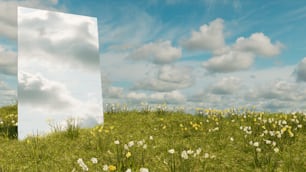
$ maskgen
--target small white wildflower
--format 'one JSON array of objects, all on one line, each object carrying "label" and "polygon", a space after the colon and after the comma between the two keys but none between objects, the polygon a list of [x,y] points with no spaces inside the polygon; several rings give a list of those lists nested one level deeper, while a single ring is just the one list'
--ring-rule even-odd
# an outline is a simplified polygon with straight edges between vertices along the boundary
[{"label": "small white wildflower", "polygon": [[153,140],[153,136],[150,136],[149,139],[152,140]]},{"label": "small white wildflower", "polygon": [[91,157],[91,161],[93,164],[97,164],[98,162],[97,158],[93,157],[92,159]]},{"label": "small white wildflower", "polygon": [[276,147],[274,146],[276,146],[276,142],[274,141],[272,142],[272,146]]},{"label": "small white wildflower", "polygon": [[144,167],[140,168],[139,172],[149,172],[149,169],[147,168],[142,168]]},{"label": "small white wildflower", "polygon": [[209,154],[208,153],[204,153],[204,157],[205,159],[209,158]]},{"label": "small white wildflower", "polygon": [[174,149],[170,149],[169,151],[168,149],[168,153],[173,154],[175,153],[175,150]]},{"label": "small white wildflower", "polygon": [[254,141],[253,146],[258,147],[259,146],[259,142],[255,142]]},{"label": "small white wildflower", "polygon": [[199,147],[196,151],[196,154],[199,155],[201,153],[202,149],[200,148]]},{"label": "small white wildflower", "polygon": [[278,149],[277,147],[273,149],[275,153],[278,153],[279,151],[279,147]]},{"label": "small white wildflower", "polygon": [[129,148],[127,144],[124,144],[124,148],[125,150],[129,150]]},{"label": "small white wildflower", "polygon": [[193,154],[195,152],[193,150],[189,150],[188,149],[187,154]]},{"label": "small white wildflower", "polygon": [[253,141],[249,141],[249,144],[252,145],[253,145]]},{"label": "small white wildflower", "polygon": [[119,140],[115,140],[114,143],[114,144],[119,145],[120,144]]},{"label": "small white wildflower", "polygon": [[232,141],[233,143],[234,139],[233,137],[232,137],[230,137],[230,141]]},{"label": "small white wildflower", "polygon": [[143,149],[147,149],[147,144],[144,144],[143,147]]},{"label": "small white wildflower", "polygon": [[103,165],[103,171],[108,171],[108,165]]},{"label": "small white wildflower", "polygon": [[188,155],[187,151],[183,150],[185,151],[182,151],[181,156],[183,159],[188,159]]},{"label": "small white wildflower", "polygon": [[79,158],[77,161],[77,162],[79,165],[83,170],[84,171],[88,171],[89,170],[87,166],[82,159],[83,158]]},{"label": "small white wildflower", "polygon": [[302,124],[300,124],[296,126],[299,128],[302,128]]},{"label": "small white wildflower", "polygon": [[256,150],[256,152],[261,152],[261,148],[257,147]]},{"label": "small white wildflower", "polygon": [[270,144],[273,143],[269,140],[265,140],[266,144]]},{"label": "small white wildflower", "polygon": [[130,147],[134,146],[134,141],[130,141],[128,144],[129,148]]},{"label": "small white wildflower", "polygon": [[139,147],[143,145],[144,143],[142,140],[141,141],[137,141],[137,146]]},{"label": "small white wildflower", "polygon": [[129,168],[124,172],[132,172],[130,168]]}]

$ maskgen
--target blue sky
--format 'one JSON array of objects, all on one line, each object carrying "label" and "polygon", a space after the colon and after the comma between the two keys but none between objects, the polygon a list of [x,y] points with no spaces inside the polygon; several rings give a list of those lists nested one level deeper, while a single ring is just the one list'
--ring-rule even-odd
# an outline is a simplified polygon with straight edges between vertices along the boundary
[{"label": "blue sky", "polygon": [[97,17],[98,21],[100,46],[100,54],[104,103],[126,103],[132,107],[144,102],[151,104],[167,103],[168,105],[179,106],[183,105],[189,111],[197,107],[208,108],[226,108],[236,106],[256,106],[258,110],[273,111],[285,111],[306,110],[306,36],[304,32],[306,28],[306,3],[302,1],[268,1],[222,0],[218,1],[208,0],[191,1],[183,0],[116,1],[98,0],[85,1],[79,0],[69,0],[63,1],[57,0],[41,1],[37,0],[7,1],[1,0],[0,9],[11,9],[7,12],[0,10],[0,44],[1,48],[0,75],[1,83],[0,94],[3,98],[1,104],[8,103],[15,94],[14,64],[16,60],[8,61],[6,57],[13,59],[16,54],[16,41],[14,19],[14,9],[16,5]]}]

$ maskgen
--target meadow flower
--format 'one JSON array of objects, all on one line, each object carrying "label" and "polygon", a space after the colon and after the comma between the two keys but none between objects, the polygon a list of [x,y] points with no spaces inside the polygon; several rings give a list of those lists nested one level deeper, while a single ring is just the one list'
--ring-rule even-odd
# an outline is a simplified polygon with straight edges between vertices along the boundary
[{"label": "meadow flower", "polygon": [[108,168],[109,171],[115,171],[117,169],[116,166],[112,165],[109,165]]},{"label": "meadow flower", "polygon": [[129,150],[129,148],[127,144],[124,144],[124,148],[125,150]]},{"label": "meadow flower", "polygon": [[153,140],[153,136],[149,136],[149,139],[152,140]]},{"label": "meadow flower", "polygon": [[130,168],[129,168],[124,172],[132,172]]},{"label": "meadow flower", "polygon": [[173,154],[175,153],[175,150],[174,149],[170,149],[169,151],[168,149],[168,153]]},{"label": "meadow flower", "polygon": [[199,155],[201,153],[202,149],[200,148],[199,147],[196,151],[196,154]]},{"label": "meadow flower", "polygon": [[302,124],[300,124],[296,126],[299,128],[302,128]]},{"label": "meadow flower", "polygon": [[103,171],[108,171],[108,165],[103,165]]},{"label": "meadow flower", "polygon": [[137,141],[137,146],[142,146],[144,143],[144,141],[140,140],[142,141]]},{"label": "meadow flower", "polygon": [[234,139],[233,137],[232,137],[230,137],[230,141],[232,141],[233,143]]},{"label": "meadow flower", "polygon": [[266,145],[267,144],[271,144],[271,141],[269,140],[265,140]]},{"label": "meadow flower", "polygon": [[254,141],[253,146],[258,147],[259,146],[259,142],[255,142]]},{"label": "meadow flower", "polygon": [[187,152],[187,154],[193,154],[195,152],[192,150],[190,148]]},{"label": "meadow flower", "polygon": [[149,169],[147,168],[142,168],[144,167],[140,168],[139,172],[149,172]]},{"label": "meadow flower", "polygon": [[97,164],[98,162],[97,158],[93,157],[92,159],[91,157],[91,161],[93,164]]},{"label": "meadow flower", "polygon": [[131,152],[127,152],[126,154],[126,158],[132,157],[131,156]]},{"label": "meadow flower", "polygon": [[256,152],[261,152],[261,148],[257,147],[256,150]]},{"label": "meadow flower", "polygon": [[82,159],[83,158],[79,158],[77,161],[77,162],[79,165],[83,170],[84,171],[88,171],[89,170],[87,166]]},{"label": "meadow flower", "polygon": [[275,153],[278,153],[279,151],[279,147],[278,149],[277,147],[273,149]]},{"label": "meadow flower", "polygon": [[134,141],[130,141],[128,144],[129,148],[130,147],[134,146]]},{"label": "meadow flower", "polygon": [[209,158],[209,154],[208,153],[204,153],[204,157],[205,159]]},{"label": "meadow flower", "polygon": [[144,144],[143,147],[143,149],[147,149],[147,144]]},{"label": "meadow flower", "polygon": [[115,143],[113,144],[119,145],[120,144],[119,140],[117,140],[113,142]]},{"label": "meadow flower", "polygon": [[187,151],[183,150],[185,151],[182,151],[181,156],[183,159],[188,159],[188,156]]},{"label": "meadow flower", "polygon": [[272,143],[272,146],[276,146],[276,142],[274,140]]}]

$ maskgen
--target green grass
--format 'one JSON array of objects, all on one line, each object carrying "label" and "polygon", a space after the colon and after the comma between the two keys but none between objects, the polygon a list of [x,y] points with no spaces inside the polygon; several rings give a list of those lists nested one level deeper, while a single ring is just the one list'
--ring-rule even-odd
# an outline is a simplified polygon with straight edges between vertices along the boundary
[{"label": "green grass", "polygon": [[[77,127],[71,127],[63,131],[58,131],[44,137],[33,137],[20,141],[0,136],[0,171],[54,171],[58,172],[77,171],[85,171],[87,166],[88,171],[101,171],[108,166],[107,170],[112,171],[115,166],[117,171],[125,171],[129,168],[133,171],[137,171],[141,168],[147,168],[152,172],[175,171],[179,172],[224,171],[306,171],[306,116],[302,114],[278,114],[258,113],[246,111],[239,114],[223,115],[229,112],[209,111],[207,116],[194,116],[179,112],[158,111],[154,112],[144,111],[140,112],[134,111],[122,112],[106,113],[104,125],[89,129],[81,129]],[[96,158],[98,163],[92,162],[92,158]]]}]

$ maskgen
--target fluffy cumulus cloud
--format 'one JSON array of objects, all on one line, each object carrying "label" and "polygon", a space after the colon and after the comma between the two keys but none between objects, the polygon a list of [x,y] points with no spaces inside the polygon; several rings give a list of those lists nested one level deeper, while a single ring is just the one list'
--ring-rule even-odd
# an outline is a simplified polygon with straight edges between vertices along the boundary
[{"label": "fluffy cumulus cloud", "polygon": [[296,70],[295,68],[296,80],[299,81],[306,82],[306,57],[304,57],[299,64],[298,63]]},{"label": "fluffy cumulus cloud", "polygon": [[14,52],[6,49],[0,46],[0,74],[11,75],[15,75],[17,70],[17,53]]},{"label": "fluffy cumulus cloud", "polygon": [[207,24],[205,24],[201,26],[199,31],[192,31],[191,36],[190,38],[182,41],[181,43],[184,48],[191,50],[203,50],[214,51],[221,48],[225,46],[224,35],[223,29],[224,27],[224,21],[219,18]]},{"label": "fluffy cumulus cloud", "polygon": [[152,63],[161,64],[167,64],[172,62],[180,58],[182,54],[181,49],[182,48],[177,48],[172,46],[170,41],[158,41],[160,42],[149,43],[142,46],[133,51],[132,53],[127,56],[128,59],[137,60],[148,60],[154,62]]},{"label": "fluffy cumulus cloud", "polygon": [[51,110],[55,108],[56,109],[64,109],[69,108],[76,104],[77,101],[73,98],[65,86],[61,83],[49,80],[38,74],[34,75],[29,73],[19,73],[18,97],[19,103],[32,106],[41,107],[47,108]]},{"label": "fluffy cumulus cloud", "polygon": [[97,71],[99,68],[98,40],[96,19],[90,17],[59,13],[50,12],[41,10],[31,10],[27,8],[19,8],[20,16],[19,24],[18,25],[20,30],[19,35],[19,52],[22,57],[28,60],[41,60],[42,57],[48,60],[43,61],[52,62],[52,65],[62,66],[64,65],[69,67],[80,68]]},{"label": "fluffy cumulus cloud", "polygon": [[152,78],[148,78],[137,82],[136,83],[133,89],[141,90],[145,90],[158,91],[165,92],[172,91],[177,89],[186,88],[190,87],[193,84],[194,80],[192,74],[192,70],[188,67],[180,66],[180,67],[172,65],[165,65],[161,67],[157,73],[157,75]]},{"label": "fluffy cumulus cloud", "polygon": [[175,91],[167,92],[160,92],[154,93],[148,96],[149,102],[152,103],[161,103],[166,102],[168,104],[177,104],[184,103],[186,100],[185,96],[180,92],[176,90]]},{"label": "fluffy cumulus cloud", "polygon": [[253,63],[254,59],[254,54],[247,52],[233,51],[229,51],[223,54],[214,56],[202,64],[205,69],[209,72],[214,73],[224,73],[231,72],[248,69]]},{"label": "fluffy cumulus cloud", "polygon": [[139,103],[145,101],[147,99],[147,95],[145,93],[131,92],[127,94],[126,97],[128,100],[134,103]]},{"label": "fluffy cumulus cloud", "polygon": [[0,81],[0,95],[1,99],[0,103],[0,107],[4,105],[11,104],[12,104],[16,102],[16,96],[17,98],[16,90],[11,89],[6,82],[2,81]]},{"label": "fluffy cumulus cloud", "polygon": [[232,77],[225,77],[223,78],[214,85],[211,86],[210,91],[211,93],[216,94],[224,95],[229,94],[233,94],[238,91],[241,86],[241,80],[239,78],[230,76]]},{"label": "fluffy cumulus cloud", "polygon": [[254,54],[263,56],[267,56],[269,57],[278,55],[283,47],[283,46],[280,42],[276,42],[275,44],[272,43],[269,37],[268,37],[262,33],[253,33],[249,38],[239,37],[236,41],[236,42],[233,46],[234,49],[239,51],[248,52],[254,53]]},{"label": "fluffy cumulus cloud", "polygon": [[39,8],[44,9],[54,9],[53,7],[59,2],[56,0],[48,0],[44,1],[38,0],[22,0],[24,1],[16,0],[2,0],[0,4],[0,36],[2,36],[6,37],[10,39],[15,39],[16,41],[17,35],[17,7],[19,6],[23,6]]}]

